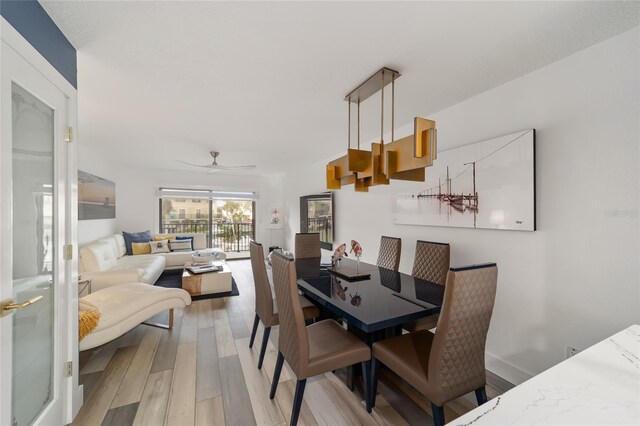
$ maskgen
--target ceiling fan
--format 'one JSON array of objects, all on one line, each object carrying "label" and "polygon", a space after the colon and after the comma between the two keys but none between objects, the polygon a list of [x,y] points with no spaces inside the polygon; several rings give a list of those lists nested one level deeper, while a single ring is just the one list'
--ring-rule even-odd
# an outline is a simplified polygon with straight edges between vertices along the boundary
[{"label": "ceiling fan", "polygon": [[176,161],[192,166],[209,169],[208,173],[212,173],[218,170],[223,170],[227,171],[236,170],[246,170],[253,169],[257,166],[253,165],[247,165],[231,166],[218,164],[217,159],[221,152],[215,151],[210,151],[210,155],[213,157],[213,161],[211,164],[203,165],[194,164],[179,160]]}]

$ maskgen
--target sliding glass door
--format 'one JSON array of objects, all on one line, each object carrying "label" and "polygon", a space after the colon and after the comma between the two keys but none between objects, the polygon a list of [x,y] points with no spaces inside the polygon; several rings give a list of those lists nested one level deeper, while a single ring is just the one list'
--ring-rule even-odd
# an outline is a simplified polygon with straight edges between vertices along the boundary
[{"label": "sliding glass door", "polygon": [[207,237],[207,246],[219,248],[226,252],[240,252],[249,250],[249,242],[255,238],[255,201],[251,199],[230,199],[213,197],[193,198],[192,194],[190,198],[179,196],[164,196],[160,197],[160,233],[176,234],[185,233],[204,233]]}]

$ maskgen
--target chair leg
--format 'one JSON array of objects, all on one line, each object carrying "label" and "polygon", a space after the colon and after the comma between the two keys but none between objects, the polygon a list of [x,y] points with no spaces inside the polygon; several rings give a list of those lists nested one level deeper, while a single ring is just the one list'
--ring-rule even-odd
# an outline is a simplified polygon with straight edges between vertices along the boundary
[{"label": "chair leg", "polygon": [[276,392],[284,361],[284,357],[282,353],[278,351],[278,355],[274,372],[272,381],[271,390],[269,395],[270,399],[274,399]]},{"label": "chair leg", "polygon": [[445,424],[444,415],[444,411],[443,407],[439,407],[432,403],[431,404],[432,411],[432,415],[434,422],[434,426],[442,426]]},{"label": "chair leg", "polygon": [[380,366],[380,361],[373,357],[372,363],[371,384],[371,389],[369,393],[369,398],[370,400],[369,405],[372,410],[375,406],[375,403]]},{"label": "chair leg", "polygon": [[252,348],[255,338],[259,323],[259,317],[256,313],[254,321],[251,335],[249,344],[249,348]]},{"label": "chair leg", "polygon": [[367,412],[371,413],[372,409],[371,404],[371,360],[369,360],[362,363],[363,384],[364,388],[366,405]]},{"label": "chair leg", "polygon": [[306,379],[302,379],[297,381],[293,404],[293,407],[289,426],[296,426],[298,419],[303,399],[304,390],[306,385]]},{"label": "chair leg", "polygon": [[486,388],[483,385],[483,387],[476,389],[475,392],[476,397],[478,405],[481,405],[487,402]]},{"label": "chair leg", "polygon": [[262,344],[260,352],[258,365],[258,369],[261,369],[262,367],[267,345],[268,344],[271,327],[265,327],[263,334],[263,337]]}]

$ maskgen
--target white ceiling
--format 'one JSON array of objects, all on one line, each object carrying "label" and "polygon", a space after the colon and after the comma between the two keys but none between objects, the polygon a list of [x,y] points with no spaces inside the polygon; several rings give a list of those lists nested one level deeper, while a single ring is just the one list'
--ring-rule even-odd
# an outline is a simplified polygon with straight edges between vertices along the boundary
[{"label": "white ceiling", "polygon": [[[40,1],[78,51],[79,134],[82,142],[118,164],[151,168],[192,170],[174,159],[203,164],[209,162],[208,150],[221,150],[220,164],[258,164],[258,175],[281,171],[290,164],[325,158],[346,148],[347,110],[344,95],[383,65],[397,69],[403,74],[396,84],[396,128],[409,123],[414,115],[433,113],[639,25],[640,2],[279,2],[84,2]],[[379,135],[379,96],[362,104],[363,141]]]}]

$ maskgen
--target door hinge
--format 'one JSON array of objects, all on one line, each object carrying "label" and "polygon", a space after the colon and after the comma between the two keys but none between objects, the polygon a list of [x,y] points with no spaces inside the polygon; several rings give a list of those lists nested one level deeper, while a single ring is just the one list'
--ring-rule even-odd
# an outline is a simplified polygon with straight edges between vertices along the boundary
[{"label": "door hinge", "polygon": [[73,131],[72,127],[67,127],[65,137],[65,141],[68,143],[72,143],[73,141]]},{"label": "door hinge", "polygon": [[63,259],[66,260],[72,260],[73,258],[73,245],[64,245],[63,250]]},{"label": "door hinge", "polygon": [[73,363],[70,361],[66,363],[66,377],[72,377],[73,371]]}]

